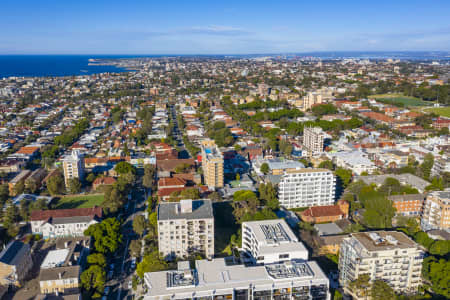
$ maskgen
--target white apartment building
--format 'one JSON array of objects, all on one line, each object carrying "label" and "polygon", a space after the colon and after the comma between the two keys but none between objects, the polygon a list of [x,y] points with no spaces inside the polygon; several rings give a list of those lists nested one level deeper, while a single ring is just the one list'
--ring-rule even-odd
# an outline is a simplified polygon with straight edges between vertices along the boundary
[{"label": "white apartment building", "polygon": [[307,151],[307,152],[309,156],[313,156],[318,155],[322,153],[324,148],[324,141],[325,135],[323,131],[320,127],[305,127],[304,129],[303,138],[303,142],[304,150]]},{"label": "white apartment building", "polygon": [[279,263],[259,266],[250,266],[235,263],[232,258],[219,258],[211,260],[196,260],[194,269],[189,268],[189,262],[180,262],[176,270],[144,273],[144,280],[147,290],[144,300],[182,299],[213,300],[223,300],[227,299],[242,300],[257,299],[261,300],[286,299],[330,300],[329,281],[315,261],[306,262],[302,261],[287,261]]},{"label": "white apartment building", "polygon": [[192,254],[201,253],[206,257],[211,259],[214,255],[214,220],[211,200],[182,200],[178,203],[171,202],[159,204],[157,211],[158,223],[158,230],[159,252],[164,256],[168,258],[181,257],[186,257]]},{"label": "white apartment building", "polygon": [[67,186],[70,179],[75,178],[82,180],[84,176],[84,160],[78,150],[73,150],[71,154],[65,156],[62,160],[64,173],[64,177],[66,186]]},{"label": "white apartment building", "polygon": [[292,231],[284,220],[285,219],[274,219],[276,220],[255,221],[242,223],[242,249],[250,258],[254,264],[266,264],[275,263],[295,259],[308,260],[308,251]]},{"label": "white apartment building", "polygon": [[449,230],[450,228],[450,189],[446,189],[443,191],[435,191],[428,194],[424,204],[422,217],[421,220],[421,226],[423,230],[430,230],[434,229]]},{"label": "white apartment building", "polygon": [[279,186],[279,201],[280,205],[286,208],[292,208],[318,206],[332,205],[335,200],[336,179],[333,173],[327,169],[319,169],[303,168],[302,169],[288,170],[283,173]]},{"label": "white apartment building", "polygon": [[423,256],[424,252],[420,248],[418,244],[413,241],[402,232],[393,232],[380,231],[376,232],[367,232],[353,233],[341,243],[339,259],[339,283],[346,288],[348,283],[356,279],[363,274],[368,274],[371,281],[378,279],[386,281],[396,292],[411,293],[416,292],[421,282],[421,273]]},{"label": "white apartment building", "polygon": [[350,152],[340,152],[334,153],[329,155],[335,164],[339,167],[345,168],[350,170],[357,175],[361,175],[361,173],[366,172],[369,174],[373,173],[377,168],[375,164],[369,159],[367,154],[360,151],[352,151]]}]

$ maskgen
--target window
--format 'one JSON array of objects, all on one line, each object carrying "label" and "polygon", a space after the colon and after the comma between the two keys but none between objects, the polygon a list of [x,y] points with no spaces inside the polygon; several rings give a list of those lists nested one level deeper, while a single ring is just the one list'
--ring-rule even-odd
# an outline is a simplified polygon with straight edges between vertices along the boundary
[{"label": "window", "polygon": [[289,254],[280,254],[279,257],[279,259],[285,259],[289,258]]}]

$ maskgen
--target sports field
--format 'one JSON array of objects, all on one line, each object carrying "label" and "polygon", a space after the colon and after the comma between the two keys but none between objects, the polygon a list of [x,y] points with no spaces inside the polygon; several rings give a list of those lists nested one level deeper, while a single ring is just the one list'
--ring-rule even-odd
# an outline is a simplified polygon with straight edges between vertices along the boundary
[{"label": "sports field", "polygon": [[401,94],[376,94],[378,95],[373,95],[369,96],[369,98],[373,98],[377,100],[378,101],[385,103],[392,104],[392,105],[399,104],[406,107],[407,106],[429,106],[433,104],[432,102],[428,101],[424,101],[418,98],[414,97],[405,96]]},{"label": "sports field", "polygon": [[438,115],[445,117],[450,118],[450,107],[435,107],[431,108],[427,108],[423,110],[431,113],[432,112]]}]

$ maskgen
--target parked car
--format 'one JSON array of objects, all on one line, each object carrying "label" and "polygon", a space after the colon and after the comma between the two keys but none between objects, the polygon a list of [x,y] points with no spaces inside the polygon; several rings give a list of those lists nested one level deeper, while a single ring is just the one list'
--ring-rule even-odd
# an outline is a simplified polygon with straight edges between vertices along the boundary
[{"label": "parked car", "polygon": [[132,289],[132,281],[131,279],[128,283],[128,289]]},{"label": "parked car", "polygon": [[104,290],[104,295],[107,296],[108,295],[110,291],[110,287],[108,286],[106,286]]}]

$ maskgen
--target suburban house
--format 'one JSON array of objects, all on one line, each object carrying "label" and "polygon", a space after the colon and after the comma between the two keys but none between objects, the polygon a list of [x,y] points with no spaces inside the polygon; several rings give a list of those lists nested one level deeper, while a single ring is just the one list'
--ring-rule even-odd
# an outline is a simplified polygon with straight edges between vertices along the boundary
[{"label": "suburban house", "polygon": [[52,238],[74,236],[82,236],[84,231],[91,225],[99,222],[102,216],[102,207],[94,207],[92,208],[60,209],[54,210],[44,210],[32,211],[30,219],[33,234],[39,234],[46,238]]},{"label": "suburban house", "polygon": [[336,205],[320,206],[316,206],[310,207],[301,213],[300,216],[303,221],[312,223],[316,223],[333,222],[338,220],[348,218],[349,204],[344,200],[339,200]]}]

